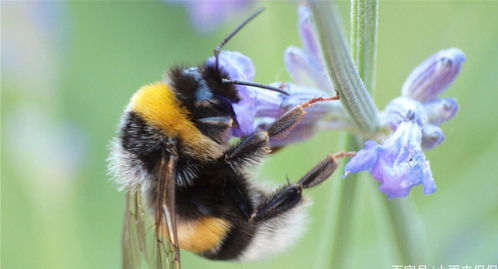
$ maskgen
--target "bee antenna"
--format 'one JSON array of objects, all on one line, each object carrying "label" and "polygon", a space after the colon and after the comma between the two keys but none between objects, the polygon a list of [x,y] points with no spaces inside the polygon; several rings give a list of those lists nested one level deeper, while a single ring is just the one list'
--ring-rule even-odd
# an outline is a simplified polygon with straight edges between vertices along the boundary
[{"label": "bee antenna", "polygon": [[219,70],[219,54],[224,45],[234,36],[245,26],[251,21],[258,15],[264,11],[265,9],[266,8],[262,7],[245,20],[229,34],[220,42],[218,46],[214,49],[215,63],[216,70]]},{"label": "bee antenna", "polygon": [[234,80],[224,79],[222,79],[222,83],[225,84],[233,84],[242,85],[260,88],[269,90],[273,91],[278,92],[285,95],[289,95],[290,94],[280,88],[262,84],[251,82]]}]

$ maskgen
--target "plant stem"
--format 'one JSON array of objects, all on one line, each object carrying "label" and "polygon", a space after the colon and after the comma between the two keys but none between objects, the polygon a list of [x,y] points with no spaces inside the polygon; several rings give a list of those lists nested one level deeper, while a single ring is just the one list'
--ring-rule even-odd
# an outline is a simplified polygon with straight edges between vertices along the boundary
[{"label": "plant stem", "polygon": [[[314,15],[326,65],[335,88],[339,92],[343,105],[364,137],[368,137],[378,129],[377,110],[367,89],[373,89],[373,82],[375,63],[377,31],[377,1],[357,0],[352,0],[352,16],[351,21],[352,27],[351,38],[352,50],[357,69],[348,50],[337,11],[327,3],[316,0],[310,2],[311,9]],[[349,176],[348,181],[340,181],[334,185],[333,194],[338,196],[337,208],[335,218],[334,232],[332,247],[331,268],[344,268],[351,241],[353,226],[354,208],[357,202],[356,196],[360,175],[354,174]],[[360,147],[359,139],[351,135],[345,135],[342,140],[344,150],[358,151]],[[329,217],[334,214],[325,215]]]},{"label": "plant stem", "polygon": [[[352,180],[345,180],[341,178],[344,173],[344,167],[345,161],[341,161],[339,167],[333,176],[334,178],[330,187],[328,199],[326,203],[329,206],[323,214],[322,220],[324,229],[321,233],[322,239],[317,250],[321,251],[317,255],[316,263],[314,268],[320,269],[325,268],[340,268],[348,256],[347,253],[348,241],[352,231],[353,225],[352,219],[355,205],[353,197],[358,184],[358,174],[354,174]],[[357,138],[347,133],[342,133],[340,139],[339,147],[347,151],[357,149]]]},{"label": "plant stem", "polygon": [[[333,194],[338,196],[339,199],[334,232],[331,259],[331,268],[343,268],[345,260],[348,256],[348,252],[351,241],[350,239],[353,232],[353,224],[354,210],[357,199],[354,199],[356,195],[359,182],[360,174],[356,174],[349,176],[348,180],[341,179],[338,187]],[[349,134],[344,134],[342,138],[343,149],[347,151],[357,151],[359,147],[358,139],[354,136]],[[344,165],[346,162],[341,163],[340,175],[344,174]]]},{"label": "plant stem", "polygon": [[[360,64],[365,67],[359,74],[356,69],[346,44],[338,12],[327,2],[316,0],[310,0],[310,6],[314,16],[327,69],[335,88],[341,96],[341,100],[343,105],[364,137],[368,137],[376,131],[378,127],[377,110],[360,76],[373,77],[374,64]],[[334,223],[331,228],[335,231],[332,239],[331,268],[343,268],[349,252],[348,248],[351,242],[351,236],[353,232],[353,215],[356,202],[355,196],[360,175],[354,174],[349,176],[348,180],[339,180],[332,185],[333,189],[331,193],[337,200],[335,214],[326,214],[327,218],[336,217],[331,221],[326,219],[326,223]],[[353,50],[357,63],[364,63],[375,58],[375,47],[369,51],[363,51],[364,47],[369,45],[365,42],[356,41],[356,37],[366,28],[360,28],[355,31],[354,37],[356,45]],[[342,139],[342,149],[350,151],[358,151],[360,143],[358,139],[352,135],[344,135]],[[373,42],[375,42],[376,28],[376,23],[369,31],[373,30]],[[359,27],[367,21],[358,21],[355,26]],[[372,15],[376,19],[376,8]],[[372,87],[370,78],[368,87]],[[322,266],[318,268],[325,268],[329,266]],[[344,166],[340,168],[341,173]]]},{"label": "plant stem", "polygon": [[417,213],[409,197],[401,199],[392,200],[388,200],[384,197],[382,197],[386,207],[388,210],[389,217],[394,234],[397,242],[396,242],[401,260],[402,264],[419,264],[428,263],[428,256],[425,250],[427,249],[423,224],[417,216]]},{"label": "plant stem", "polygon": [[377,45],[378,9],[378,0],[351,0],[351,46],[352,56],[355,62],[359,74],[367,90],[371,92],[373,91],[375,79],[375,69]]},{"label": "plant stem", "polygon": [[377,110],[371,97],[364,85],[356,69],[348,49],[342,30],[342,25],[339,19],[340,18],[335,6],[328,1],[313,0],[309,0],[309,5],[314,16],[321,46],[326,66],[335,88],[339,94],[343,105],[364,137],[368,137],[374,134],[378,128],[378,121]]},{"label": "plant stem", "polygon": [[[351,0],[351,36],[352,54],[356,64],[359,73],[366,87],[371,92],[374,86],[375,68],[377,43],[378,9],[378,0]],[[391,226],[394,233],[400,256],[403,264],[413,264],[422,262],[426,256],[423,250],[426,249],[423,245],[423,225],[416,216],[416,212],[411,203],[410,198],[391,200],[387,200],[385,196],[377,192],[387,209]]]}]

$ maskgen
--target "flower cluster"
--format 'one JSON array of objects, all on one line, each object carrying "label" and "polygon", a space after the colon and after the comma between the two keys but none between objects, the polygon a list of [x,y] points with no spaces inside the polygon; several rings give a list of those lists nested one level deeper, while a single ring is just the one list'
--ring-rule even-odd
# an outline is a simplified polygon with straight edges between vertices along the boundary
[{"label": "flower cluster", "polygon": [[437,190],[433,179],[429,164],[421,148],[430,149],[440,144],[444,139],[444,134],[439,125],[453,117],[459,108],[454,98],[437,98],[447,88],[456,77],[460,70],[461,65],[465,60],[464,54],[459,50],[454,48],[441,51],[433,55],[413,70],[402,87],[402,96],[391,101],[386,107],[381,116],[384,122],[392,131],[392,135],[379,144],[374,141],[366,141],[364,149],[360,150],[348,163],[345,168],[345,174],[354,173],[365,170],[369,170],[372,176],[381,183],[379,189],[391,198],[407,196],[413,186],[422,184],[424,193],[429,194]]},{"label": "flower cluster", "polygon": [[[285,90],[289,95],[263,89],[240,85],[236,85],[241,101],[233,106],[237,121],[237,125],[233,129],[233,136],[240,137],[248,135],[255,131],[268,129],[269,125],[291,108],[316,97],[330,97],[336,95],[324,68],[316,35],[312,27],[311,15],[307,9],[303,7],[299,9],[299,26],[301,38],[303,42],[303,48],[290,47],[285,51],[284,60],[289,74],[294,82],[276,82],[271,85]],[[347,115],[339,102],[319,102],[306,109],[306,114],[293,130],[284,137],[271,138],[271,147],[278,147],[308,139],[319,129],[340,129],[348,126]],[[255,75],[255,69],[250,59],[239,52],[221,51],[219,58],[220,65],[233,80],[252,81]],[[206,63],[214,65],[214,57],[210,57]]]},{"label": "flower cluster", "polygon": [[[459,50],[454,48],[441,51],[433,55],[418,66],[408,77],[402,88],[402,95],[391,101],[379,115],[382,125],[390,130],[391,134],[375,141],[371,140],[365,142],[365,148],[359,151],[345,166],[345,175],[366,170],[380,183],[379,189],[387,195],[389,199],[408,195],[412,187],[422,184],[424,193],[429,194],[436,190],[429,164],[422,149],[432,149],[444,140],[444,133],[439,126],[453,117],[459,108],[455,99],[437,97],[451,84],[458,74],[466,56]],[[313,26],[311,14],[307,7],[301,5],[298,12],[299,20],[298,27],[304,48],[290,46],[284,53],[284,61],[293,83],[276,82],[271,85],[285,89],[289,95],[252,87],[237,85],[241,101],[233,106],[237,122],[232,134],[237,137],[245,136],[255,131],[265,129],[279,117],[289,109],[314,97],[327,97],[335,95],[332,83],[324,66],[317,34]],[[354,130],[354,125],[339,102],[321,102],[310,107],[302,121],[284,138],[272,138],[271,143],[274,148],[307,139],[321,128]],[[255,69],[249,58],[237,52],[223,51],[220,55],[220,65],[234,80],[253,81]],[[214,64],[214,58],[209,58],[207,64]]]}]

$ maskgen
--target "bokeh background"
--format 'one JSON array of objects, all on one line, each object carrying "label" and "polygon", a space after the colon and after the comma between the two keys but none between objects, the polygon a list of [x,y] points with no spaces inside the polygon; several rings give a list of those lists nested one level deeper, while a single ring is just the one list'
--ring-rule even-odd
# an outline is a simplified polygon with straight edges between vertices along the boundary
[{"label": "bokeh background", "polygon": [[[206,59],[220,40],[256,7],[264,5],[268,10],[240,33],[226,48],[242,52],[252,58],[257,69],[256,81],[264,83],[288,79],[283,63],[283,50],[290,45],[301,45],[296,28],[297,12],[296,3],[291,1],[273,1],[257,2],[244,11],[234,14],[215,31],[201,33],[193,29],[184,8],[159,1],[49,1],[3,1],[1,5],[1,142],[1,268],[119,268],[121,232],[125,195],[117,191],[106,172],[107,144],[115,133],[119,117],[133,92],[142,85],[159,80],[169,66],[180,63],[197,64]],[[379,9],[379,44],[375,101],[380,109],[392,98],[399,95],[401,85],[411,69],[437,50],[453,47],[461,48],[468,56],[459,77],[445,95],[459,98],[460,110],[455,118],[443,126],[447,139],[442,145],[427,153],[439,190],[427,197],[416,187],[410,195],[418,214],[413,223],[421,222],[425,228],[425,250],[430,258],[417,264],[438,265],[479,265],[498,264],[498,34],[498,1],[381,1]],[[331,240],[323,217],[332,206],[331,191],[338,176],[323,185],[307,192],[314,202],[310,212],[311,225],[300,241],[286,252],[260,262],[242,264],[207,261],[182,251],[184,268],[318,268],[329,255]],[[389,268],[400,261],[381,207],[375,205],[375,184],[361,184],[357,205],[354,209],[352,244],[345,255],[347,268]],[[267,161],[256,173],[256,179],[283,185],[287,176],[294,181],[327,153],[338,151],[338,132],[324,132],[303,143],[287,147]],[[339,2],[347,28],[350,3]],[[372,181],[368,176],[361,181]]]}]

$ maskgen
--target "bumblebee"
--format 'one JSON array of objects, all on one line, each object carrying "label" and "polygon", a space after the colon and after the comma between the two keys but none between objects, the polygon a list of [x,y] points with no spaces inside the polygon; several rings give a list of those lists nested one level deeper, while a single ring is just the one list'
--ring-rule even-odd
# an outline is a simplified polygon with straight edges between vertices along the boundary
[{"label": "bumblebee", "polygon": [[345,154],[328,155],[294,184],[288,184],[277,189],[265,187],[252,180],[248,170],[271,153],[269,138],[285,134],[296,125],[305,113],[305,108],[318,101],[335,100],[339,97],[315,98],[289,110],[265,131],[257,131],[234,144],[229,142],[230,129],[237,124],[232,105],[240,101],[235,85],[242,84],[286,93],[281,89],[249,82],[231,80],[228,74],[219,66],[218,57],[221,48],[246,24],[263,10],[259,10],[238,27],[215,49],[215,65],[202,64],[192,67],[174,67],[170,69],[166,79],[143,87],[134,94],[121,119],[118,137],[113,140],[110,159],[110,168],[117,182],[126,193],[126,207],[123,236],[123,268],[137,268],[143,257],[154,268],[180,268],[180,249],[190,251],[208,259],[242,261],[256,260],[285,249],[302,233],[306,220],[304,209],[308,202],[302,195],[303,189],[313,187],[327,179],[337,167],[336,159]]}]

